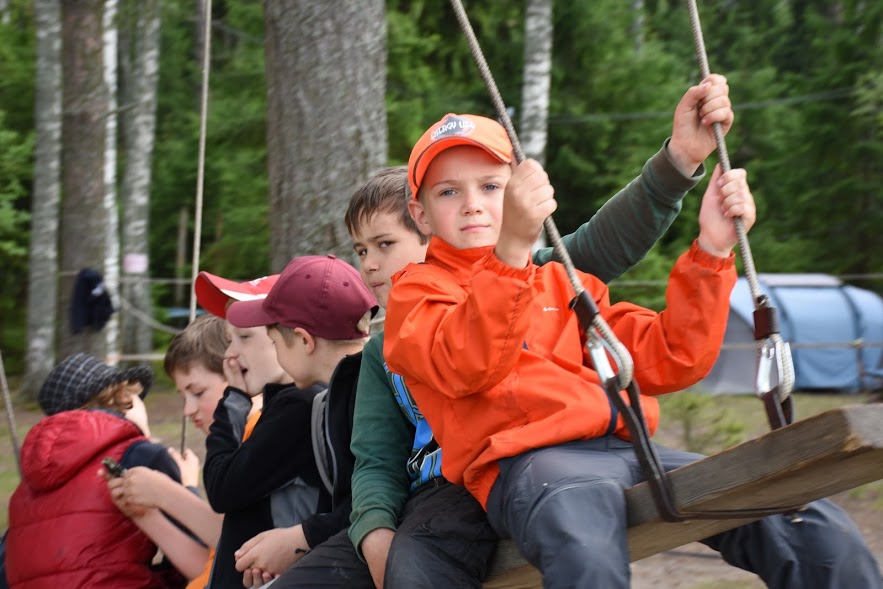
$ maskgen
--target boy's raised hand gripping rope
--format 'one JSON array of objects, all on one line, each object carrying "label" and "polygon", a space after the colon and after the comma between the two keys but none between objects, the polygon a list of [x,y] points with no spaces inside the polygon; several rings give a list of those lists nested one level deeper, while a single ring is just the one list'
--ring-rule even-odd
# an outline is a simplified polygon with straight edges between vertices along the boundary
[{"label": "boy's raised hand gripping rope", "polygon": [[[544,228],[557,257],[565,267],[575,294],[570,306],[575,310],[588,337],[588,346],[594,362],[600,362],[603,366],[596,364],[596,370],[604,380],[614,380],[617,390],[625,389],[632,383],[633,369],[633,361],[628,351],[615,336],[606,321],[599,315],[597,307],[594,302],[588,295],[576,274],[572,261],[563,243],[552,217],[544,219]],[[471,51],[494,106],[512,144],[515,158],[518,163],[524,162],[525,156],[503,101],[464,9],[461,0],[451,0],[458,21],[465,35]],[[607,358],[604,348],[605,343],[619,368],[618,374],[614,373]]]},{"label": "boy's raised hand gripping rope", "polygon": [[[756,394],[764,403],[771,429],[776,429],[793,422],[793,404],[791,394],[794,382],[794,370],[789,346],[779,334],[776,310],[767,295],[761,293],[750,247],[742,220],[737,216],[734,220],[744,272],[754,303],[754,335],[757,347]],[[687,0],[697,57],[702,77],[706,78],[710,73],[707,54],[703,38],[696,0]],[[719,159],[723,172],[729,171],[731,166],[723,133],[720,123],[714,123],[713,128]],[[776,383],[772,384],[771,377],[775,373]]]},{"label": "boy's raised hand gripping rope", "polygon": [[[575,293],[570,305],[574,309],[587,336],[587,347],[594,366],[609,398],[614,403],[627,425],[635,451],[651,489],[657,509],[664,520],[673,522],[691,519],[733,519],[758,518],[799,509],[794,506],[759,509],[683,512],[678,508],[670,482],[650,440],[650,435],[641,409],[639,389],[633,379],[633,361],[629,352],[616,337],[577,277],[574,266],[553,220],[549,217],[544,222],[544,227],[557,257],[565,267]],[[525,156],[505,106],[462,4],[461,0],[450,0],[452,6],[497,113],[511,141],[516,161],[523,162]],[[619,367],[618,374],[614,372],[607,356],[608,349]],[[626,391],[628,402],[620,394]]]}]

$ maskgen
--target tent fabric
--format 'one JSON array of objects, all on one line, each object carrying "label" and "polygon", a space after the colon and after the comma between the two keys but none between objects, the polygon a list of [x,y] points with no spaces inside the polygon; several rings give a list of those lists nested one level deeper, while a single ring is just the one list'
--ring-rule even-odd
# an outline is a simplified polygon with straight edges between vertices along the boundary
[{"label": "tent fabric", "polygon": [[[837,277],[821,274],[760,274],[759,281],[761,292],[767,295],[778,313],[780,333],[785,341],[790,343],[795,373],[795,390],[832,390],[840,392],[852,392],[883,387],[883,299],[874,292],[843,284]],[[756,349],[753,334],[753,318],[754,306],[746,278],[739,278],[730,298],[731,311],[721,354],[709,375],[694,388],[700,391],[714,393],[755,393]]]}]

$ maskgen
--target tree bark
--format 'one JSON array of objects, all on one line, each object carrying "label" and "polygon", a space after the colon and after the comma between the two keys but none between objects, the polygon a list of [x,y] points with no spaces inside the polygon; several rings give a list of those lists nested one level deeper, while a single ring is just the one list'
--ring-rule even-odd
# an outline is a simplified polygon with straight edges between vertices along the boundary
[{"label": "tree bark", "polygon": [[[123,119],[126,161],[122,190],[124,221],[122,237],[125,260],[122,299],[146,315],[153,316],[149,285],[149,214],[152,159],[155,137],[157,88],[159,70],[160,0],[140,0],[130,3],[130,12],[134,17],[134,27],[129,29],[131,45],[123,56],[128,65],[124,68],[126,113]],[[130,314],[123,314],[123,353],[147,354],[153,349],[153,336],[151,327]]]},{"label": "tree bark", "polygon": [[35,106],[35,126],[36,138],[28,274],[27,323],[27,346],[24,377],[21,392],[27,399],[35,399],[42,383],[55,363],[56,313],[58,254],[57,248],[59,213],[62,116],[61,9],[59,0],[34,0],[37,46]]},{"label": "tree bark", "polygon": [[[524,70],[521,117],[519,137],[526,157],[531,158],[544,164],[548,133],[548,119],[551,83],[553,22],[552,17],[552,0],[527,0],[525,15]],[[545,247],[546,241],[544,232],[538,238],[535,248]]]},{"label": "tree bark", "polygon": [[384,1],[311,0],[292,3],[286,0],[264,0],[267,92],[268,96],[267,129],[271,267],[278,272],[293,256],[311,253],[331,253],[350,259],[352,254],[342,217],[353,190],[386,164],[388,147],[385,104],[386,26]]},{"label": "tree bark", "polygon": [[104,357],[104,338],[92,330],[73,335],[70,308],[76,275],[83,268],[103,269],[107,228],[104,177],[106,128],[105,121],[108,111],[108,99],[104,76],[102,25],[104,2],[100,0],[68,0],[63,3],[63,87],[64,97],[63,122],[62,177],[64,197],[62,206],[61,237],[61,279],[59,302],[60,327],[59,350],[61,358],[80,351]]}]

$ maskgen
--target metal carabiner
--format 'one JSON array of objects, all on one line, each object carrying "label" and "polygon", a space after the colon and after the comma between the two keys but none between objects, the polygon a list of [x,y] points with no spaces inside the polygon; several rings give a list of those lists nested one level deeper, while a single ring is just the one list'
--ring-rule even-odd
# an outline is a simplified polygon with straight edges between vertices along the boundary
[{"label": "metal carabiner", "polygon": [[[770,427],[774,430],[789,424],[793,422],[793,403],[790,393],[793,382],[784,371],[783,356],[791,353],[787,343],[780,341],[774,342],[768,337],[758,350],[756,381],[756,394],[764,403]],[[774,367],[776,372],[776,383],[772,384],[771,375]],[[787,359],[790,363],[790,354]]]},{"label": "metal carabiner", "polygon": [[612,378],[617,376],[613,369],[608,357],[607,351],[603,344],[603,340],[594,328],[586,331],[587,337],[586,345],[594,368],[599,377],[601,384],[606,383]]},{"label": "metal carabiner", "polygon": [[777,353],[775,347],[768,337],[763,343],[758,350],[755,386],[756,396],[761,397],[765,394],[770,392],[774,386],[771,381],[771,375],[774,362],[776,366],[776,384],[778,384],[781,373],[781,359]]}]

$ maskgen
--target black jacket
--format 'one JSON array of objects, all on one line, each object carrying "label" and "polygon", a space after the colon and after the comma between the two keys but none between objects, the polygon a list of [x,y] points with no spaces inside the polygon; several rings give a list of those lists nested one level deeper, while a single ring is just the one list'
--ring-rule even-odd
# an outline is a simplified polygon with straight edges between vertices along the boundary
[{"label": "black jacket", "polygon": [[357,385],[362,355],[358,353],[343,358],[337,365],[330,381],[326,398],[324,436],[328,455],[330,459],[329,473],[333,482],[333,491],[331,495],[323,488],[320,498],[320,508],[316,514],[304,522],[305,537],[310,546],[314,547],[323,542],[333,535],[349,526],[350,513],[352,509],[352,492],[351,483],[355,460],[350,448]]},{"label": "black jacket", "polygon": [[234,552],[245,542],[261,532],[278,527],[287,527],[303,522],[320,508],[321,481],[312,450],[310,424],[312,400],[322,387],[314,387],[303,391],[291,385],[266,385],[262,413],[247,441],[241,441],[252,400],[242,391],[228,386],[214,414],[214,420],[206,441],[207,453],[203,473],[207,497],[214,511],[225,514],[210,583],[213,588],[240,587],[243,575],[235,570]]}]

